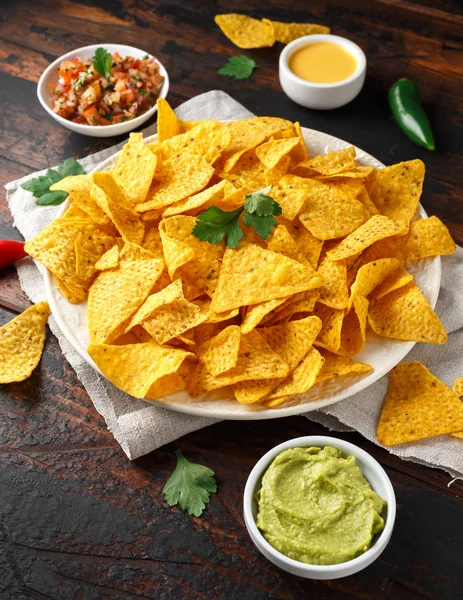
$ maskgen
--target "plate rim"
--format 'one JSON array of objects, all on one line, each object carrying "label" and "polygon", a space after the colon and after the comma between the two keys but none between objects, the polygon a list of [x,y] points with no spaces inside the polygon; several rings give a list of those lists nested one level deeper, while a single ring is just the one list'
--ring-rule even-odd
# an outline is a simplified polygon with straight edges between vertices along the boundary
[{"label": "plate rim", "polygon": [[[198,404],[179,403],[162,398],[151,400],[142,399],[131,396],[131,398],[144,401],[149,404],[183,414],[220,420],[262,420],[280,418],[299,415],[321,409],[339,402],[348,398],[372,385],[388,374],[413,348],[417,342],[396,340],[403,345],[394,358],[394,364],[385,371],[376,370],[354,380],[352,384],[337,394],[339,397],[303,402],[293,405],[280,408],[253,410],[241,413],[227,413],[222,409],[211,410]],[[98,373],[107,379],[87,352],[74,342],[74,336],[61,315],[52,290],[54,279],[53,275],[45,268],[40,268],[44,281],[46,295],[53,315],[60,329],[68,342],[84,361]],[[384,164],[373,156],[347,141],[332,135],[311,128],[301,127],[302,131],[313,137],[322,137],[329,143],[335,143],[342,146],[354,146],[356,153],[361,155],[360,160],[366,158],[380,168],[385,168]],[[441,276],[441,257],[433,257],[436,268],[436,284],[430,300],[430,304],[434,310],[440,292]],[[119,150],[94,167],[88,174],[104,169],[106,164],[113,161],[123,150]],[[69,205],[67,199],[55,218],[61,217]],[[157,133],[143,139],[145,143],[157,140]],[[419,207],[421,218],[429,217],[420,202]]]}]

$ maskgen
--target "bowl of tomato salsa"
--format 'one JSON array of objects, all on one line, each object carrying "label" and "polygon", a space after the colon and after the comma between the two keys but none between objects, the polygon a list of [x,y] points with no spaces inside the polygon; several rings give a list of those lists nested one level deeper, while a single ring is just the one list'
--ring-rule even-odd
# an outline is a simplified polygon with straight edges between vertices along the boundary
[{"label": "bowl of tomato salsa", "polygon": [[116,44],[96,44],[74,50],[62,56],[49,65],[40,78],[37,91],[38,97],[44,109],[58,122],[73,131],[95,137],[109,137],[124,134],[138,127],[156,113],[156,102],[159,97],[166,98],[169,86],[169,77],[162,63],[149,53],[134,47]]}]

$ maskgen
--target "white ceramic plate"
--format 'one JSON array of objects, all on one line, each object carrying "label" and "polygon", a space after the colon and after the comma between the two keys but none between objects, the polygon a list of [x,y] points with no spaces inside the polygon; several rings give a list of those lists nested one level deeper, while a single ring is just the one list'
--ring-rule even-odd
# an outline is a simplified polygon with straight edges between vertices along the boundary
[{"label": "white ceramic plate", "polygon": [[[370,331],[365,346],[355,359],[373,365],[373,370],[362,377],[342,377],[321,382],[305,393],[298,396],[274,409],[268,409],[258,404],[243,405],[217,391],[210,392],[203,398],[191,398],[185,390],[151,402],[168,409],[194,415],[219,419],[248,420],[255,420],[290,416],[318,409],[337,402],[364,389],[386,374],[410,352],[415,343],[399,341],[379,337]],[[54,278],[48,271],[44,270],[45,285],[48,299],[52,312],[65,336],[73,347],[94,369],[99,370],[86,351],[89,341],[87,326],[87,303],[77,305],[71,304],[62,296]],[[415,281],[430,304],[434,309],[437,300],[440,286],[441,267],[440,256],[406,265],[415,277]],[[342,140],[315,130],[303,128],[303,133],[309,152],[313,156],[347,147],[351,145]],[[368,154],[356,147],[358,163],[383,169],[384,165]],[[110,170],[114,165],[118,155],[114,155],[99,165],[96,170]],[[423,218],[427,216],[421,204],[416,218]],[[145,141],[155,141],[158,136],[153,136]]]}]

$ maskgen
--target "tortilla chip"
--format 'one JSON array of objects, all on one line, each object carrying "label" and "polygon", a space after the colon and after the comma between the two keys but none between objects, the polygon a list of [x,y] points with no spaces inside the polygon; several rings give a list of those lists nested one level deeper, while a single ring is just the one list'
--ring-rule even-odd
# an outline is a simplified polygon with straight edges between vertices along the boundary
[{"label": "tortilla chip", "polygon": [[447,340],[447,334],[444,327],[438,317],[432,309],[417,286],[412,282],[378,299],[372,300],[368,313],[368,321],[373,330],[379,335],[384,337],[410,341],[444,344]]},{"label": "tortilla chip", "polygon": [[96,233],[86,234],[79,232],[75,239],[76,271],[76,275],[84,281],[90,279],[96,271],[96,263],[113,245],[116,238],[102,234]]},{"label": "tortilla chip", "polygon": [[100,270],[105,270],[114,268],[118,266],[119,260],[119,248],[117,244],[114,246],[101,256],[99,260],[95,264],[95,269]]},{"label": "tortilla chip", "polygon": [[402,287],[413,281],[413,277],[403,266],[399,266],[396,270],[379,285],[374,290],[371,294],[371,298],[377,299],[381,298],[389,293]]},{"label": "tortilla chip", "polygon": [[297,245],[299,249],[309,262],[314,269],[317,269],[320,256],[323,246],[323,242],[315,237],[301,224],[299,220],[290,221],[281,217],[277,218],[278,223],[284,225]]},{"label": "tortilla chip", "polygon": [[[342,194],[337,187],[318,182],[314,180],[300,178],[296,177],[295,185],[307,190],[310,195],[310,202],[307,202],[299,217],[302,224],[319,240],[327,240],[341,237],[351,234],[368,220],[369,215],[361,202],[347,195]],[[288,187],[285,182],[286,176],[279,183],[284,187]],[[288,176],[295,179],[295,176]]]},{"label": "tortilla chip", "polygon": [[274,408],[279,405],[290,397],[307,392],[316,382],[316,378],[323,366],[324,362],[324,358],[315,348],[311,348],[304,359],[300,363],[287,377],[284,381],[280,383],[270,395],[266,399],[266,405],[270,408]]},{"label": "tortilla chip", "polygon": [[164,258],[162,243],[160,232],[157,224],[155,225],[145,225],[145,234],[143,240],[141,244],[143,248],[144,248],[153,254],[157,258]]},{"label": "tortilla chip", "polygon": [[284,303],[287,299],[283,297],[258,304],[249,306],[241,325],[241,332],[244,334],[248,333],[257,327],[264,317],[273,311],[277,307]]},{"label": "tortilla chip", "polygon": [[154,181],[149,191],[145,202],[136,205],[136,210],[142,213],[156,209],[163,208],[182,200],[204,189],[214,173],[214,168],[209,164],[200,156],[196,154],[181,153],[174,156],[163,163],[163,177],[162,181]]},{"label": "tortilla chip", "polygon": [[364,224],[357,229],[343,240],[333,249],[327,252],[328,257],[334,261],[345,259],[351,257],[367,248],[376,241],[392,236],[397,233],[397,226],[392,220],[385,216],[381,215],[377,215],[372,217]]},{"label": "tortilla chip", "polygon": [[423,365],[416,361],[399,364],[390,373],[389,384],[387,393],[377,428],[377,436],[379,443],[388,446],[404,443],[454,432],[463,429],[463,404],[457,394],[453,392],[438,379]]},{"label": "tortilla chip", "polygon": [[289,233],[286,227],[280,224],[273,231],[271,235],[268,239],[267,248],[272,251],[283,254],[287,257],[307,265],[309,264],[307,259],[302,253],[294,240]]},{"label": "tortilla chip", "polygon": [[165,228],[165,223],[164,221],[159,225],[159,230],[162,242],[163,251],[170,278],[173,279],[178,268],[194,258],[194,251],[189,245],[167,235]]},{"label": "tortilla chip", "polygon": [[381,213],[397,223],[402,230],[406,230],[417,210],[421,194],[425,172],[425,165],[420,159],[410,160],[377,171],[375,182],[370,194],[372,200]]},{"label": "tortilla chip", "polygon": [[120,251],[119,256],[120,261],[128,262],[132,261],[143,260],[147,260],[152,259],[157,257],[148,250],[139,245],[132,242],[126,242]]},{"label": "tortilla chip", "polygon": [[291,155],[293,161],[297,164],[301,162],[309,159],[309,154],[305,142],[301,128],[299,122],[294,122],[294,128],[296,133],[300,141],[298,145],[292,150]]},{"label": "tortilla chip", "polygon": [[163,270],[163,261],[156,259],[120,263],[118,268],[102,271],[95,280],[90,289],[88,301],[88,326],[91,343],[110,343],[123,333],[127,322],[144,302]]},{"label": "tortilla chip", "polygon": [[50,187],[50,191],[62,190],[68,192],[69,196],[68,200],[72,201],[74,208],[79,208],[85,212],[86,217],[99,224],[105,224],[110,222],[109,218],[101,208],[95,202],[90,193],[92,185],[92,175],[78,175],[76,176],[69,176],[55,183]]},{"label": "tortilla chip", "polygon": [[228,128],[221,122],[214,120],[200,121],[191,129],[185,133],[176,136],[165,141],[158,147],[157,152],[161,153],[163,161],[163,171],[160,180],[165,176],[164,167],[165,162],[173,157],[182,153],[187,153],[199,155],[207,162],[213,164],[220,156],[230,143],[231,139],[231,134]]},{"label": "tortilla chip", "polygon": [[356,278],[351,287],[351,293],[349,303],[349,309],[352,304],[353,299],[358,296],[367,297],[384,281],[396,272],[400,266],[400,260],[393,258],[386,258],[365,264],[357,271]]},{"label": "tortilla chip", "polygon": [[341,335],[342,327],[345,311],[335,309],[319,303],[317,303],[314,308],[313,314],[321,319],[322,323],[322,327],[314,343],[314,345],[320,346],[334,353],[339,351],[341,344]]},{"label": "tortilla chip", "polygon": [[[273,317],[271,324],[274,324],[288,318],[296,318],[298,314],[301,319],[303,313],[312,313],[319,298],[319,289],[309,291],[294,295],[287,300],[279,307],[274,310]],[[268,326],[270,322],[267,323],[264,318],[264,320]]]},{"label": "tortilla chip", "polygon": [[338,353],[344,356],[352,356],[359,353],[363,347],[366,341],[366,327],[369,302],[365,297],[357,295],[353,299],[352,305],[349,311],[344,316],[341,332],[341,344]]},{"label": "tortilla chip", "polygon": [[282,217],[291,221],[293,221],[302,209],[307,198],[307,194],[304,190],[296,189],[281,189],[276,187],[272,189],[272,197],[280,206],[282,210]]},{"label": "tortilla chip", "polygon": [[185,132],[183,123],[175,114],[173,110],[165,99],[161,98],[158,98],[157,103],[157,110],[158,114],[157,118],[158,136],[158,142],[161,143],[165,140]]},{"label": "tortilla chip", "polygon": [[117,159],[117,162],[112,172],[113,177],[118,186],[122,189],[129,203],[133,207],[137,204],[144,202],[152,181],[156,168],[157,156],[144,146],[143,133],[134,133],[130,133],[128,142],[124,145]]},{"label": "tortilla chip", "polygon": [[62,216],[63,219],[69,219],[88,220],[90,219],[89,215],[83,210],[76,205],[72,203],[68,208],[67,208],[65,212]]},{"label": "tortilla chip", "polygon": [[327,256],[321,262],[317,271],[319,275],[323,277],[323,284],[319,289],[319,296],[318,301],[322,304],[337,309],[342,309],[347,308],[349,300],[349,294],[347,284],[347,271],[345,261],[332,262]]},{"label": "tortilla chip", "polygon": [[404,245],[401,249],[402,255],[404,260],[418,260],[439,255],[447,255],[451,254],[455,251],[456,246],[447,228],[437,216],[432,217],[415,221],[410,224],[409,234],[404,237]]},{"label": "tortilla chip", "polygon": [[310,266],[301,264],[280,254],[259,247],[253,244],[249,244],[234,249],[226,248],[218,279],[217,288],[212,301],[211,309],[218,312],[262,302],[291,295],[297,292],[313,289],[320,286],[322,282],[320,277],[316,275]]},{"label": "tortilla chip", "polygon": [[205,211],[209,206],[218,205],[218,201],[224,199],[224,190],[227,184],[226,180],[220,182],[198,193],[172,205],[165,209],[163,216],[165,217],[177,215],[200,208]]},{"label": "tortilla chip", "polygon": [[140,344],[122,345],[112,345],[93,343],[89,345],[88,352],[103,374],[119,388],[137,398],[145,398],[152,386],[166,376],[177,372],[185,359],[194,355],[183,350],[160,346],[154,342],[149,342]]},{"label": "tortilla chip", "polygon": [[204,390],[208,391],[235,384],[241,381],[267,379],[284,377],[288,372],[288,365],[274,352],[257,331],[253,330],[248,334],[241,336],[238,360],[236,366],[225,373],[215,377],[208,373],[204,365],[199,366],[193,378],[189,388],[190,393],[194,396],[200,395]]},{"label": "tortilla chip", "polygon": [[181,279],[178,279],[171,283],[159,292],[149,295],[144,302],[133,315],[125,329],[126,333],[138,325],[142,324],[146,319],[150,318],[154,311],[164,306],[171,304],[176,301],[184,298],[182,283]]},{"label": "tortilla chip", "polygon": [[91,190],[91,195],[100,208],[105,212],[114,224],[124,241],[129,241],[139,244],[143,241],[145,229],[144,225],[138,216],[134,211],[127,207],[127,200],[123,192],[119,187],[110,173],[102,173],[93,173],[93,184]]},{"label": "tortilla chip", "polygon": [[240,327],[235,325],[227,327],[214,337],[210,339],[205,350],[201,356],[201,362],[203,362],[208,372],[215,377],[237,366],[241,334]]},{"label": "tortilla chip", "polygon": [[282,177],[286,175],[290,166],[291,159],[290,156],[285,156],[272,168],[265,169],[264,174],[264,180],[266,186],[272,185],[277,185]]},{"label": "tortilla chip", "polygon": [[4,325],[0,327],[0,384],[24,381],[30,376],[38,364],[42,355],[46,334],[46,323],[50,310],[47,302],[40,302],[25,311]]},{"label": "tortilla chip", "polygon": [[301,142],[297,136],[292,138],[272,139],[258,146],[255,151],[257,156],[259,159],[267,169],[272,169],[279,163],[281,159],[289,154],[293,148],[294,148]]},{"label": "tortilla chip", "polygon": [[218,175],[227,180],[238,188],[245,186],[249,187],[251,189],[258,189],[266,186],[264,174],[265,170],[263,165],[255,153],[254,148],[243,153],[233,167],[229,172],[219,172]]},{"label": "tortilla chip", "polygon": [[266,19],[262,19],[262,22],[269,25],[273,28],[273,33],[276,41],[287,44],[301,37],[314,34],[326,34],[330,33],[330,28],[321,25],[309,23],[288,23],[270,20]]},{"label": "tortilla chip", "polygon": [[325,361],[321,370],[317,376],[317,383],[321,381],[342,376],[351,375],[359,375],[367,373],[372,370],[372,366],[352,359],[344,356],[339,356],[321,348],[320,352],[324,358]]},{"label": "tortilla chip", "polygon": [[293,172],[297,175],[304,177],[310,177],[317,173],[328,176],[336,175],[345,171],[353,170],[356,168],[355,161],[356,152],[353,146],[347,148],[317,156],[296,166]]},{"label": "tortilla chip", "polygon": [[372,216],[380,214],[378,210],[372,201],[366,189],[363,189],[356,197],[364,206],[369,213],[371,217]]},{"label": "tortilla chip", "polygon": [[[463,378],[460,378],[455,380],[453,388],[453,392],[459,397],[460,401],[462,401],[463,403]],[[463,438],[463,430],[456,432],[452,433],[453,436],[459,438]]]},{"label": "tortilla chip", "polygon": [[242,14],[231,13],[227,14],[216,15],[214,19],[216,23],[228,39],[239,48],[246,49],[268,47],[273,45],[275,41],[272,25]]}]

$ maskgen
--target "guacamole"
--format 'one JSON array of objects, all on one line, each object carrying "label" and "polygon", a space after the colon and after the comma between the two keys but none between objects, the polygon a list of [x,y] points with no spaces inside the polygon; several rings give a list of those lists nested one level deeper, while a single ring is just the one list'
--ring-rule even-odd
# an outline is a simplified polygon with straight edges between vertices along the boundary
[{"label": "guacamole", "polygon": [[341,451],[331,446],[326,447],[294,448],[282,452],[273,461],[264,475],[261,489],[255,494],[258,504],[257,525],[268,542],[276,549],[290,558],[310,564],[327,565],[345,562],[363,553],[370,547],[373,537],[385,527],[381,514],[386,504],[373,490],[357,465],[354,456],[345,457]]}]

